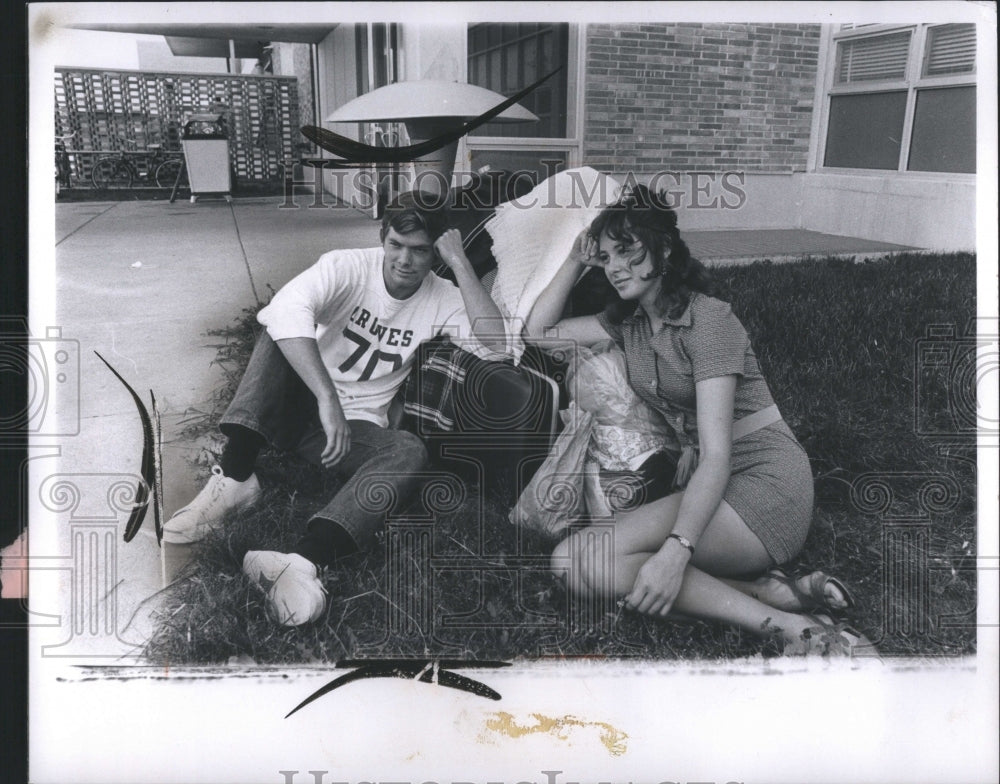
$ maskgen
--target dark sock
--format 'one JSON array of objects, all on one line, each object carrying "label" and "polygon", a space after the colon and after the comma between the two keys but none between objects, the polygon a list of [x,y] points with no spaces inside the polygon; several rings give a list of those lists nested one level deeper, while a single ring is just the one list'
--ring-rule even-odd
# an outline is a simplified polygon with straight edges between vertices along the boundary
[{"label": "dark sock", "polygon": [[332,566],[336,559],[346,556],[358,551],[358,547],[348,532],[336,522],[322,518],[316,517],[309,521],[307,532],[290,551],[300,555],[320,566]]},{"label": "dark sock", "polygon": [[264,438],[253,430],[239,425],[228,424],[224,431],[228,438],[220,459],[220,466],[225,476],[240,482],[246,481],[253,474],[256,458],[264,443]]}]

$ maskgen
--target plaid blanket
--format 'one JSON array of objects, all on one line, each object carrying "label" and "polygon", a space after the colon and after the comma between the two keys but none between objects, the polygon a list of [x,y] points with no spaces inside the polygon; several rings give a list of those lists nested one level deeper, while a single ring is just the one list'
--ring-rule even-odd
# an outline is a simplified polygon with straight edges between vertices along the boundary
[{"label": "plaid blanket", "polygon": [[408,377],[404,388],[403,407],[406,427],[419,435],[455,431],[456,424],[455,409],[455,391],[477,364],[486,361],[462,349],[451,341],[448,336],[440,336],[425,342],[418,348],[416,366]]}]

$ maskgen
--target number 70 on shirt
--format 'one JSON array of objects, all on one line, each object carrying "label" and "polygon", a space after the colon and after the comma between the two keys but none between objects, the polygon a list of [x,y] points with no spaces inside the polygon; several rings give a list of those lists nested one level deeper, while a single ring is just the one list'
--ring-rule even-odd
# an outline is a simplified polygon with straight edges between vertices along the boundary
[{"label": "number 70 on shirt", "polygon": [[345,327],[342,335],[358,347],[338,367],[338,371],[345,372],[359,363],[366,354],[371,350],[371,355],[358,378],[359,381],[365,381],[371,378],[379,362],[388,362],[392,367],[390,373],[402,367],[403,360],[400,354],[385,352],[379,349],[373,349],[372,342],[363,336]]}]

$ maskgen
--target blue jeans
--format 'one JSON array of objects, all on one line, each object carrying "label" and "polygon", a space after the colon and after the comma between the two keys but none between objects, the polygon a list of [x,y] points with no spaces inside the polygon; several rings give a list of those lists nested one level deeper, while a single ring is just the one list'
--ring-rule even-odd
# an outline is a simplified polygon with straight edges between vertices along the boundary
[{"label": "blue jeans", "polygon": [[[306,535],[293,550],[318,563],[330,563],[335,555],[344,554],[345,533],[354,549],[371,549],[376,543],[378,533],[384,529],[385,515],[402,510],[414,496],[422,480],[419,475],[428,464],[427,451],[421,439],[409,432],[384,428],[366,420],[349,420],[351,439],[349,452],[332,470],[343,483],[333,499],[310,519]],[[239,425],[253,431],[276,448],[294,452],[313,464],[320,465],[326,437],[319,420],[316,398],[291,366],[273,340],[264,331],[258,339],[249,363],[233,399],[220,422],[220,428],[225,435],[228,425]]]}]

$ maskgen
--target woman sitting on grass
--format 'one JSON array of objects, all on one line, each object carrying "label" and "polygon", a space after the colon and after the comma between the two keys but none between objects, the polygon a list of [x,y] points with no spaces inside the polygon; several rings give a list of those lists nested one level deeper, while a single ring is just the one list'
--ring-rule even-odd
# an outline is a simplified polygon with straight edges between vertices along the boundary
[{"label": "woman sitting on grass", "polygon": [[[676,216],[663,195],[639,185],[605,210],[580,237],[550,286],[538,299],[526,322],[526,336],[544,347],[547,330],[588,347],[612,337],[625,352],[630,386],[668,420],[685,450],[678,465],[674,494],[615,515],[611,562],[603,567],[593,544],[602,538],[585,529],[570,534],[553,552],[553,569],[567,575],[570,591],[594,595],[610,589],[630,609],[658,618],[671,612],[733,624],[759,636],[777,636],[786,653],[849,653],[870,643],[860,634],[833,621],[830,616],[854,603],[842,583],[819,572],[793,578],[775,566],[794,559],[804,545],[812,517],[813,481],[808,458],[776,408],[744,328],[726,303],[714,297],[714,284],[707,270],[691,256],[676,227]],[[601,314],[559,320],[571,290],[586,266],[600,266],[620,299]]]}]

